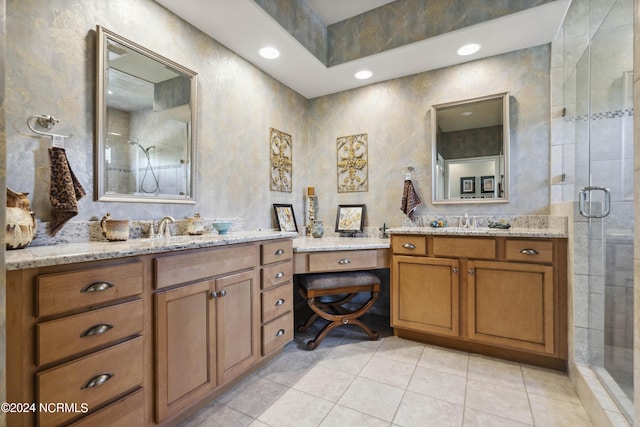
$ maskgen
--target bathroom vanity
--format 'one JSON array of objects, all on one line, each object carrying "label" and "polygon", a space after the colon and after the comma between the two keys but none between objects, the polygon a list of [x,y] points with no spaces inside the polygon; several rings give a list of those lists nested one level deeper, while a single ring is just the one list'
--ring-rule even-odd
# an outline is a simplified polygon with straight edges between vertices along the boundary
[{"label": "bathroom vanity", "polygon": [[567,239],[563,234],[540,230],[447,229],[409,228],[391,230],[392,266],[391,303],[391,323],[397,336],[429,343],[565,370],[567,359]]},{"label": "bathroom vanity", "polygon": [[34,404],[33,409],[8,414],[8,426],[48,426],[73,424],[83,426],[132,425],[171,425],[227,389],[245,375],[271,358],[293,337],[292,277],[293,273],[292,233],[240,232],[227,236],[177,237],[165,239],[142,239],[125,242],[95,242],[31,248],[9,254],[7,260],[7,401]]}]

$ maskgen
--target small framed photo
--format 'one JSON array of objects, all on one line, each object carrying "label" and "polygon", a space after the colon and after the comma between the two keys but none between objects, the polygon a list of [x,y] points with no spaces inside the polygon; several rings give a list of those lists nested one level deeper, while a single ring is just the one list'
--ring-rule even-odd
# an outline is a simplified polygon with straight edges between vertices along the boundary
[{"label": "small framed photo", "polygon": [[475,186],[476,182],[476,178],[474,177],[461,177],[460,180],[460,194],[474,194],[476,191]]},{"label": "small framed photo", "polygon": [[481,193],[494,193],[495,191],[495,176],[482,176],[481,179]]},{"label": "small framed photo", "polygon": [[278,224],[280,231],[291,231],[298,232],[297,225],[292,204],[273,204],[275,214]]},{"label": "small framed photo", "polygon": [[336,232],[342,232],[349,233],[362,232],[364,224],[366,206],[363,203],[358,205],[340,205],[338,206],[336,222]]}]

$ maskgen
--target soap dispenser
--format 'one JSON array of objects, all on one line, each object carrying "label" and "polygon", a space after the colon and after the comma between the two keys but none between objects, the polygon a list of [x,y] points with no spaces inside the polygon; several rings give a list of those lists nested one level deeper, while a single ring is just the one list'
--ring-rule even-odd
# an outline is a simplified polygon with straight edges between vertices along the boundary
[{"label": "soap dispenser", "polygon": [[193,217],[187,218],[187,231],[189,235],[202,235],[204,230],[204,223],[199,213],[195,213]]}]

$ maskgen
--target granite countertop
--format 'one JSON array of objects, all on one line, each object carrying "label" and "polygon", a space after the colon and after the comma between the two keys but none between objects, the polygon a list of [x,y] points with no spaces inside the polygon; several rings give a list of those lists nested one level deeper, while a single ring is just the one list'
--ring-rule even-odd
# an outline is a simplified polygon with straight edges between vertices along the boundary
[{"label": "granite countertop", "polygon": [[327,236],[317,238],[301,236],[293,239],[293,252],[314,252],[325,251],[348,250],[379,249],[386,249],[390,248],[390,240],[388,239],[369,237],[349,237]]},{"label": "granite countertop", "polygon": [[150,238],[130,239],[123,242],[91,241],[80,243],[68,243],[53,245],[33,246],[5,252],[6,270],[43,267],[54,265],[109,259],[190,249],[212,247],[266,240],[297,237],[298,233],[273,231],[236,231],[225,235],[213,234],[206,234],[198,236],[185,235],[163,238]]},{"label": "granite countertop", "polygon": [[496,229],[487,227],[473,228],[444,227],[440,228],[425,227],[403,227],[399,228],[391,228],[386,231],[390,234],[405,234],[428,235],[475,236],[493,236],[541,238],[567,238],[568,234],[564,229],[548,228],[530,228],[526,227],[518,228],[512,227],[509,229]]}]

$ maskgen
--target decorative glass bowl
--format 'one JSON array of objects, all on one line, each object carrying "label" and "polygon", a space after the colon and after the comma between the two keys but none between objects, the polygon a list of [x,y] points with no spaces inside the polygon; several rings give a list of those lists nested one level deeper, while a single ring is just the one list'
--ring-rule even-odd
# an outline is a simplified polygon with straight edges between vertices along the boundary
[{"label": "decorative glass bowl", "polygon": [[234,224],[231,222],[214,222],[213,221],[212,226],[218,233],[219,234],[226,234],[232,226]]}]

